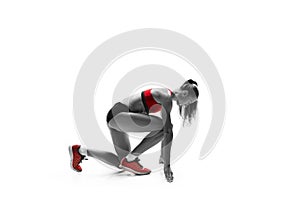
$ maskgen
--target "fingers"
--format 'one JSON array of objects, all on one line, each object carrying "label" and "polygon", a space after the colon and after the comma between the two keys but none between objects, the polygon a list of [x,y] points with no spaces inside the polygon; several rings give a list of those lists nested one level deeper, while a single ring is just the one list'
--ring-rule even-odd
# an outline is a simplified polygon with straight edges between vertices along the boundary
[{"label": "fingers", "polygon": [[173,178],[173,173],[171,172],[167,174],[166,173],[166,178],[169,183],[173,182],[174,176]]},{"label": "fingers", "polygon": [[167,166],[164,168],[164,172],[166,180],[171,183],[172,181],[173,183],[174,176],[173,178],[173,173],[170,167],[171,166]]},{"label": "fingers", "polygon": [[174,176],[173,178],[173,173],[169,168],[169,170],[165,172],[165,176],[167,181],[171,183],[172,181],[173,183]]}]

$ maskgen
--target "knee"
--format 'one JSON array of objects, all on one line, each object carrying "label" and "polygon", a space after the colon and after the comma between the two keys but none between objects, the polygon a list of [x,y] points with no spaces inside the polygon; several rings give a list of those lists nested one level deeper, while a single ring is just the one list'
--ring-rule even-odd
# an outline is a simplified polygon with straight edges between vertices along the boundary
[{"label": "knee", "polygon": [[164,128],[163,122],[162,121],[158,123],[158,130],[163,130]]},{"label": "knee", "polygon": [[111,119],[107,124],[107,125],[109,129],[113,129],[113,130],[121,132],[120,128],[118,127],[114,119]]}]

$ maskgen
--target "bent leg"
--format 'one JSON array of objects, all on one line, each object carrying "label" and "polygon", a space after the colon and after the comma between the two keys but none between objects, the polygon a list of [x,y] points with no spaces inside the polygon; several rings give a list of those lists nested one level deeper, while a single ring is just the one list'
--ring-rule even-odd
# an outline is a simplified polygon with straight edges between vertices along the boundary
[{"label": "bent leg", "polygon": [[139,113],[125,112],[120,112],[109,121],[108,124],[109,127],[119,131],[122,132],[144,132],[157,131],[162,129],[163,127],[163,123],[162,119],[156,116],[148,115]]},{"label": "bent leg", "polygon": [[147,150],[155,145],[163,139],[164,134],[163,130],[158,130],[160,131],[153,131],[148,134],[141,142],[140,144],[136,146],[136,148],[130,153],[136,156],[138,156],[143,153]]},{"label": "bent leg", "polygon": [[131,150],[131,147],[129,139],[127,134],[123,132],[119,131],[109,127],[109,128],[111,135],[115,150],[117,154],[119,160],[120,162],[122,158],[128,155]]}]

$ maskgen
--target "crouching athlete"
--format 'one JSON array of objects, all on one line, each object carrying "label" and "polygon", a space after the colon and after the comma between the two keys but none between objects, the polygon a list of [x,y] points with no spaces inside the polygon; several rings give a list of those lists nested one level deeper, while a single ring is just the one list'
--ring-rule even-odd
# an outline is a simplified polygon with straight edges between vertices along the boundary
[{"label": "crouching athlete", "polygon": [[[145,90],[137,94],[134,94],[114,104],[112,108],[108,111],[106,119],[107,126],[110,131],[112,139],[115,149],[115,153],[96,150],[86,148],[80,145],[75,145],[69,146],[69,151],[71,159],[71,168],[78,172],[82,171],[80,164],[87,156],[95,158],[115,167],[128,171],[137,175],[146,175],[151,173],[151,170],[142,166],[138,157],[147,150],[161,141],[161,155],[158,163],[164,164],[164,173],[168,182],[173,182],[173,173],[170,166],[170,158],[173,135],[173,126],[170,115],[172,108],[172,102],[175,101],[179,107],[179,113],[183,120],[183,124],[186,122],[190,123],[195,116],[197,109],[197,102],[199,94],[197,82],[191,79],[183,83],[180,87],[173,90],[166,88],[153,88]],[[132,151],[127,133],[125,132],[150,132]],[[161,118],[150,114],[162,111],[162,106],[165,112],[161,112]],[[132,120],[133,122],[139,126],[132,126]]]}]

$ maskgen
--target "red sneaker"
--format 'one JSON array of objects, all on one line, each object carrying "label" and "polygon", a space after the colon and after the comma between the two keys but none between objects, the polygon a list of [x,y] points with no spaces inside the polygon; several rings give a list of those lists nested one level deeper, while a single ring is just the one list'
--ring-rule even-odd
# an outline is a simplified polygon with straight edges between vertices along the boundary
[{"label": "red sneaker", "polygon": [[74,146],[69,146],[69,152],[71,160],[70,164],[72,169],[75,171],[80,172],[82,171],[82,169],[80,165],[79,165],[86,156],[80,154],[79,151],[80,145],[72,145]]},{"label": "red sneaker", "polygon": [[125,158],[123,158],[120,163],[120,166],[119,167],[124,169],[125,170],[133,173],[137,175],[146,175],[151,173],[151,170],[148,169],[143,167],[138,161],[141,161],[137,158],[134,160],[130,162]]}]

